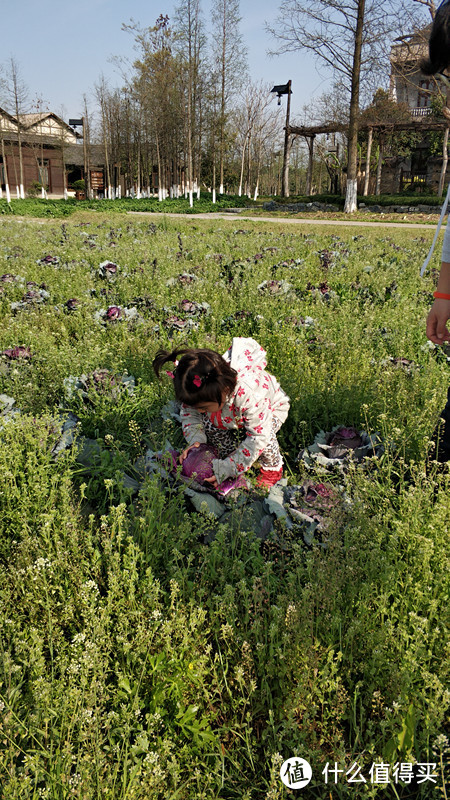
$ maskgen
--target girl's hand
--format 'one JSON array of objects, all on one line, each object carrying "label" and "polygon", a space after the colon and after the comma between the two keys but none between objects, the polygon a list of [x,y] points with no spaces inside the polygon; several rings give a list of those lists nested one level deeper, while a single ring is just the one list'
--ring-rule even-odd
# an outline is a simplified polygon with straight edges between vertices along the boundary
[{"label": "girl's hand", "polygon": [[219,484],[215,476],[213,474],[213,476],[209,478],[205,478],[203,482],[209,484],[215,489],[217,489]]},{"label": "girl's hand", "polygon": [[183,450],[179,456],[178,460],[180,464],[182,464],[191,449],[200,447],[200,442],[196,442],[188,447],[184,450]]},{"label": "girl's hand", "polygon": [[450,301],[443,299],[436,299],[431,307],[430,311],[427,318],[426,333],[429,340],[438,345],[442,345],[446,340],[450,342],[450,334],[446,324],[450,316]]}]

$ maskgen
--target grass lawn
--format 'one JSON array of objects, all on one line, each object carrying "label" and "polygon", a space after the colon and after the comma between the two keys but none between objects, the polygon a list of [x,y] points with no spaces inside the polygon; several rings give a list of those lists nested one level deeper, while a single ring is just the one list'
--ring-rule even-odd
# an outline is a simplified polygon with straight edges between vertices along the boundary
[{"label": "grass lawn", "polygon": [[[279,778],[281,763],[294,756],[308,760],[314,775],[303,796],[317,800],[445,798],[444,766],[449,750],[445,727],[449,706],[449,471],[429,462],[430,440],[447,392],[450,355],[426,341],[425,324],[439,265],[439,246],[424,280],[418,275],[434,230],[293,226],[276,221],[176,219],[155,214],[145,218],[86,210],[65,219],[0,218],[0,695],[0,797],[6,800],[213,800],[279,800],[294,796]],[[264,543],[249,523],[245,505],[235,508],[232,525],[194,511],[181,487],[138,473],[146,452],[183,443],[177,423],[160,415],[173,393],[169,378],[157,382],[151,366],[156,350],[186,344],[224,352],[234,336],[252,336],[267,350],[269,367],[291,399],[290,415],[279,433],[289,486],[326,483],[344,499],[327,521],[327,547],[305,545],[301,527],[278,520]],[[337,426],[353,427],[383,441],[383,455],[342,471],[324,471],[298,458],[320,432]],[[79,439],[62,447],[62,424],[70,412],[78,418]],[[79,460],[82,436],[94,443],[90,462]],[[142,483],[138,494],[127,486],[124,473]]]}]

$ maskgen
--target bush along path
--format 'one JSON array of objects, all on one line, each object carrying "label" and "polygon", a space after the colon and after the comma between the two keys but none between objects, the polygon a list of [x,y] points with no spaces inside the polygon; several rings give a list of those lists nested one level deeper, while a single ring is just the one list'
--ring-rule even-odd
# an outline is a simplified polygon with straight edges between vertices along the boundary
[{"label": "bush along path", "polygon": [[[280,780],[281,763],[294,756],[308,760],[314,774],[306,790],[310,798],[445,798],[445,763],[448,756],[448,582],[449,474],[432,460],[430,439],[448,384],[449,357],[443,348],[430,347],[421,331],[434,286],[433,270],[421,282],[417,272],[430,243],[419,233],[294,233],[276,225],[115,219],[93,215],[82,222],[2,222],[0,256],[0,466],[3,479],[0,494],[0,797],[27,798],[287,798],[289,791]],[[287,463],[286,480],[266,496],[251,487],[232,498],[211,496],[224,512],[217,518],[204,504],[206,495],[181,481],[156,454],[183,447],[169,380],[156,382],[150,366],[157,349],[187,342],[224,352],[232,335],[254,336],[267,349],[271,367],[291,399],[291,412],[279,435]]]}]

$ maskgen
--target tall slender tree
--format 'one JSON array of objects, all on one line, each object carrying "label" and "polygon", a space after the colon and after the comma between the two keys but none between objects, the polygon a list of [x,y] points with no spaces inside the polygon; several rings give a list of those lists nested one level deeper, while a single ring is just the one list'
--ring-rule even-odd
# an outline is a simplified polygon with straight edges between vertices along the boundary
[{"label": "tall slender tree", "polygon": [[[6,158],[4,135],[3,122],[1,115],[0,116],[0,145],[2,162],[1,164],[2,170],[0,170],[0,199],[2,196],[2,184],[4,180],[7,203],[11,202],[10,190],[8,178],[8,172]],[[4,77],[4,70],[1,64],[0,66],[0,96],[1,100],[0,105],[2,106],[6,105],[4,98],[6,94],[6,81]]]},{"label": "tall slender tree", "polygon": [[[137,122],[136,140],[140,164],[144,152],[147,163],[151,152],[156,156],[158,176],[158,191],[160,199],[164,199],[168,191],[176,194],[180,172],[180,153],[184,148],[183,133],[184,121],[183,117],[182,66],[175,52],[175,35],[167,16],[160,15],[153,27],[143,28],[133,22],[133,26],[123,26],[134,35],[139,57],[133,64],[133,73],[128,82],[129,90],[137,108]],[[138,164],[136,169],[139,174],[141,169]]]},{"label": "tall slender tree", "polygon": [[[202,73],[204,68],[206,39],[201,9],[200,0],[181,0],[176,9],[175,18],[179,57],[181,62],[185,67],[186,117],[187,158],[188,186],[191,206],[193,196],[194,164],[196,168],[196,182],[200,182],[199,166],[201,158],[201,150],[202,134],[198,119],[201,100]],[[196,141],[198,149],[194,153]]]},{"label": "tall slender tree", "polygon": [[216,82],[219,101],[218,106],[218,141],[220,181],[219,191],[222,195],[224,191],[224,162],[226,146],[226,125],[232,103],[233,95],[242,89],[247,79],[248,68],[247,63],[247,52],[245,48],[239,26],[241,21],[239,0],[213,0],[211,16],[214,30],[212,59],[213,69],[213,78]]},{"label": "tall slender tree", "polygon": [[22,149],[22,131],[21,116],[26,112],[28,101],[28,90],[21,76],[19,65],[12,56],[9,61],[6,73],[7,77],[7,90],[9,97],[9,103],[17,121],[18,152],[19,164],[19,173],[17,185],[17,196],[23,199],[25,197],[24,182],[23,152]]},{"label": "tall slender tree", "polygon": [[95,89],[96,97],[100,107],[101,117],[101,127],[102,139],[104,148],[105,162],[106,183],[105,190],[105,196],[109,199],[113,199],[113,192],[111,178],[110,160],[111,140],[107,110],[108,98],[108,89],[105,77],[101,75],[99,83],[95,85]]}]

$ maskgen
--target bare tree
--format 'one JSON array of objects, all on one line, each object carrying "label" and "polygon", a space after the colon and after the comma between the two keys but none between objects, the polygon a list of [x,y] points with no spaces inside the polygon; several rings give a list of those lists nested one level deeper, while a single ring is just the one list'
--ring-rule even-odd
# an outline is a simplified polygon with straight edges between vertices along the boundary
[{"label": "bare tree", "polygon": [[[263,148],[269,138],[273,143],[274,129],[273,118],[279,126],[280,115],[278,110],[272,112],[269,106],[274,102],[274,97],[269,88],[261,83],[257,84],[249,83],[241,97],[235,116],[235,125],[241,153],[240,158],[240,175],[238,193],[240,197],[243,192],[250,196],[254,162],[256,166],[255,192],[257,197],[259,189],[259,180]],[[247,177],[244,182],[245,172]]]},{"label": "bare tree", "polygon": [[105,196],[109,199],[113,199],[113,192],[111,179],[110,158],[111,138],[107,110],[108,98],[109,94],[107,84],[104,75],[101,75],[99,83],[95,85],[95,89],[96,97],[100,107],[101,117],[101,124],[102,138],[104,147],[105,159],[106,185]]},{"label": "bare tree", "polygon": [[25,197],[24,184],[23,154],[22,149],[22,132],[21,117],[26,111],[28,100],[28,90],[22,79],[18,64],[12,56],[9,61],[6,73],[7,81],[7,93],[9,97],[9,102],[17,121],[18,152],[19,162],[19,172],[17,190],[17,196],[23,199]]},{"label": "bare tree", "polygon": [[30,146],[34,156],[36,164],[37,178],[41,188],[41,195],[42,199],[48,199],[47,191],[48,183],[48,168],[45,163],[44,154],[43,108],[44,104],[42,97],[36,96],[35,100],[32,105],[35,115],[35,124],[29,127],[22,141],[25,141]]},{"label": "bare tree", "polygon": [[270,103],[274,100],[273,95],[269,101],[265,94],[259,108],[259,112],[256,117],[252,135],[254,172],[254,188],[253,199],[256,200],[260,192],[260,186],[263,157],[268,158],[271,150],[275,145],[280,143],[280,130],[281,110],[276,106],[270,108]]},{"label": "bare tree", "polygon": [[[2,121],[0,118],[0,139],[2,160],[3,174],[5,185],[6,198],[8,203],[11,203],[10,187],[9,186],[8,174],[6,158],[4,138],[3,131]],[[0,183],[0,192],[1,190],[1,181]]]},{"label": "bare tree", "polygon": [[[3,174],[0,174],[0,198],[2,198],[2,184],[4,178],[5,186],[5,191],[8,204],[11,202],[10,190],[9,185],[6,158],[3,125],[3,120],[0,115],[0,142],[2,162],[2,168]],[[0,64],[0,97],[2,97],[1,104],[2,106],[4,104],[3,97],[6,91],[6,83],[3,74],[2,66]]]}]

